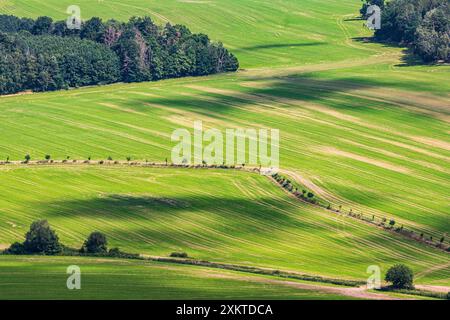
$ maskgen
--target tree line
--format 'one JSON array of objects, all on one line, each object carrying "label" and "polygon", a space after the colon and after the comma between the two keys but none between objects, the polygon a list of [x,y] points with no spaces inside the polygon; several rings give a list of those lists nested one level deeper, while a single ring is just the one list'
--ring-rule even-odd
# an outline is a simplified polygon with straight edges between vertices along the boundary
[{"label": "tree line", "polygon": [[450,2],[447,0],[393,0],[389,1],[381,0],[363,0],[363,5],[361,13],[365,19],[368,5],[377,5],[382,9],[381,22],[381,29],[375,31],[375,40],[394,42],[409,47],[426,62],[435,62],[439,61],[450,62]]},{"label": "tree line", "polygon": [[99,18],[95,17],[83,22],[80,29],[68,29],[66,21],[54,21],[48,17],[40,17],[35,20],[7,15],[0,15],[0,94],[9,94],[27,90],[42,91],[65,89],[72,87],[120,82],[138,82],[190,76],[200,76],[224,72],[236,71],[239,67],[238,59],[220,43],[213,43],[206,34],[194,34],[186,26],[168,24],[159,27],[148,17],[133,17],[127,22],[120,22],[113,20],[103,21]]}]

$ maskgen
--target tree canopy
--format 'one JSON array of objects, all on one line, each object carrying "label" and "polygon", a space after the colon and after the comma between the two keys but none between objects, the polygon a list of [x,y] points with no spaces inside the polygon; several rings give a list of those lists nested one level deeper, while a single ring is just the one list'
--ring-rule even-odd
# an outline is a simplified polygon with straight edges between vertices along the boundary
[{"label": "tree canopy", "polygon": [[224,72],[236,71],[239,67],[238,59],[220,43],[212,43],[206,34],[194,34],[185,26],[167,24],[163,26],[156,26],[149,17],[133,17],[126,23],[113,20],[104,22],[99,18],[95,17],[83,22],[80,30],[68,29],[65,21],[54,22],[50,17],[40,17],[35,20],[0,14],[0,94],[14,93],[26,90],[44,91],[98,84],[114,83],[119,81],[128,82],[153,81],[162,79],[189,76],[199,76]]},{"label": "tree canopy", "polygon": [[89,253],[93,254],[100,253],[106,253],[107,251],[107,241],[106,237],[103,233],[96,231],[97,232],[92,232],[84,243],[82,249],[81,247],[81,252],[84,253]]},{"label": "tree canopy", "polygon": [[382,11],[381,24],[381,28],[375,32],[375,38],[379,40],[396,42],[411,47],[424,61],[441,61],[450,62],[450,4],[448,0],[392,0],[387,2]]},{"label": "tree canopy", "polygon": [[35,253],[51,255],[55,254],[61,251],[61,246],[59,242],[59,239],[54,230],[51,229],[48,222],[45,220],[40,220],[32,223],[29,230],[25,236],[25,241],[23,245],[25,252],[30,253]]},{"label": "tree canopy", "polygon": [[387,272],[385,278],[386,281],[391,282],[393,287],[397,289],[413,289],[413,271],[408,267],[402,264],[397,264],[390,268]]}]

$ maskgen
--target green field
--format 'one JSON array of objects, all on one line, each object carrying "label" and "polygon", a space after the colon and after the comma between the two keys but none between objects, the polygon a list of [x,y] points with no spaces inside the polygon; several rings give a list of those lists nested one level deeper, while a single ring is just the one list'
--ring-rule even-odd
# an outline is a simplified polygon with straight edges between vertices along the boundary
[{"label": "green field", "polygon": [[[235,272],[219,271],[212,269],[128,260],[100,259],[33,257],[12,258],[0,259],[0,299],[70,299],[141,299],[171,300],[189,297],[193,299],[249,299],[291,299],[300,300],[305,299],[326,300],[342,299],[341,295],[325,291],[313,291],[300,288],[305,282],[293,281],[288,284],[284,284],[275,278],[248,275]],[[67,277],[66,270],[69,265],[79,265],[81,269],[81,290],[67,290],[66,285]],[[115,290],[111,290],[112,283]]]},{"label": "green field", "polygon": [[416,280],[421,283],[449,284],[450,271],[446,254],[395,235],[389,234],[350,218],[337,216],[287,197],[285,193],[265,177],[245,172],[204,169],[176,169],[128,168],[66,165],[54,167],[16,168],[8,166],[1,169],[2,179],[0,207],[5,214],[0,217],[1,233],[0,243],[6,244],[21,239],[32,221],[41,218],[48,219],[59,235],[63,243],[73,247],[79,247],[90,232],[98,229],[108,235],[111,247],[117,246],[128,252],[167,257],[173,251],[186,251],[192,258],[221,262],[288,270],[337,278],[364,280],[368,277],[366,270],[369,265],[379,265],[384,273],[390,265],[400,262],[406,263],[423,276]]},{"label": "green field", "polygon": [[[284,173],[324,199],[357,212],[395,218],[396,222],[439,238],[450,231],[450,128],[449,66],[423,66],[410,64],[403,49],[363,41],[359,38],[370,34],[355,17],[361,4],[359,0],[334,1],[318,0],[253,1],[247,0],[175,1],[98,1],[78,0],[84,18],[96,16],[126,20],[129,16],[149,14],[159,22],[183,23],[194,31],[207,33],[212,39],[223,42],[240,59],[242,70],[235,74],[135,84],[120,84],[41,94],[0,97],[0,157],[21,160],[27,152],[35,159],[42,159],[47,153],[56,159],[114,158],[123,160],[128,156],[137,159],[161,162],[170,157],[172,131],[177,128],[192,128],[194,120],[203,120],[204,127],[227,128],[279,128],[281,136],[280,166]],[[167,256],[173,250],[186,250],[196,258],[233,263],[263,266],[343,278],[366,279],[366,267],[374,264],[382,266],[382,270],[397,262],[408,263],[418,274],[418,283],[450,286],[449,255],[347,218],[341,218],[290,199],[266,178],[232,171],[75,167],[30,168],[0,167],[0,244],[20,240],[33,219],[46,217],[66,244],[78,246],[90,231],[96,228],[107,233],[112,244],[133,252]],[[48,15],[64,20],[67,6],[75,3],[70,0],[8,0],[0,3],[0,12],[24,16]]]}]

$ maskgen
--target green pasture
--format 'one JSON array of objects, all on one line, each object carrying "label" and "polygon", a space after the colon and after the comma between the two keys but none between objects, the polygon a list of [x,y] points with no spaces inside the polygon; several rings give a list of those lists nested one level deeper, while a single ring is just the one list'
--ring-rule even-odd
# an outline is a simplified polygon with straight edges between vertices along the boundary
[{"label": "green pasture", "polygon": [[[38,299],[42,300],[53,299],[61,300],[78,299],[87,299],[91,300],[108,299],[141,300],[146,299],[159,300],[194,299],[244,299],[298,300],[309,299],[320,300],[324,299],[328,300],[343,299],[342,295],[298,288],[293,285],[284,284],[276,278],[250,275],[234,272],[204,268],[130,260],[122,260],[94,258],[46,257],[0,257],[0,299]],[[81,290],[68,290],[66,284],[67,279],[71,275],[66,273],[68,266],[77,265],[81,271]]]},{"label": "green pasture", "polygon": [[[417,65],[412,56],[402,48],[373,43],[367,37],[371,33],[362,27],[363,21],[356,19],[361,1],[291,0],[214,0],[204,1],[110,0],[100,1],[78,0],[7,0],[0,3],[0,13],[34,17],[46,15],[65,20],[67,5],[79,4],[84,19],[94,16],[124,20],[133,15],[150,14],[156,21],[186,24],[192,31],[207,33],[214,41],[222,41],[240,60],[242,69],[238,73],[146,83],[118,84],[48,93],[0,97],[0,159],[22,160],[27,153],[36,161],[48,154],[54,159],[131,159],[162,162],[172,154],[171,133],[178,128],[192,129],[194,120],[202,120],[205,128],[273,128],[281,130],[280,163],[282,173],[330,203],[343,206],[343,210],[395,219],[396,223],[426,234],[437,240],[450,231],[450,98],[449,65]],[[67,245],[79,246],[90,231],[101,230],[107,234],[112,245],[132,252],[166,256],[173,251],[185,250],[195,258],[281,269],[341,278],[367,279],[367,266],[379,265],[384,273],[390,265],[400,262],[412,266],[420,283],[450,286],[449,256],[445,253],[362,223],[305,205],[292,199],[265,177],[237,171],[78,166],[32,167],[0,166],[0,245],[21,240],[31,221],[40,218],[47,218]],[[208,296],[248,297],[248,291],[215,290],[214,285],[224,282],[204,278],[204,285],[209,287]],[[133,262],[137,283],[155,270]],[[304,293],[282,289],[287,298],[302,298]],[[24,258],[16,261],[29,271],[36,266]],[[204,297],[197,290],[179,291],[181,295]],[[16,259],[1,257],[0,266],[6,262],[13,268]],[[53,271],[43,259],[35,268]],[[116,272],[115,264],[104,263],[101,267]],[[159,289],[139,296],[153,298]],[[142,287],[156,283],[152,276]],[[60,289],[48,289],[50,297]],[[100,287],[104,279],[92,280]],[[273,297],[269,289],[262,297]],[[90,261],[93,272],[99,266]],[[104,297],[122,297],[116,293]]]},{"label": "green pasture", "polygon": [[246,172],[206,169],[180,169],[70,165],[50,167],[21,167],[7,166],[0,169],[2,177],[0,208],[0,243],[4,246],[15,241],[21,241],[31,222],[37,219],[47,219],[57,232],[63,244],[79,248],[89,233],[96,230],[103,232],[109,237],[109,247],[118,247],[127,252],[158,256],[169,256],[171,252],[187,252],[192,258],[221,262],[280,269],[338,278],[365,280],[368,276],[366,270],[371,265],[379,265],[384,273],[390,265],[397,263],[408,263],[419,275],[418,282],[449,283],[448,255],[442,252],[344,216],[339,216],[303,203],[288,196],[266,177]]}]

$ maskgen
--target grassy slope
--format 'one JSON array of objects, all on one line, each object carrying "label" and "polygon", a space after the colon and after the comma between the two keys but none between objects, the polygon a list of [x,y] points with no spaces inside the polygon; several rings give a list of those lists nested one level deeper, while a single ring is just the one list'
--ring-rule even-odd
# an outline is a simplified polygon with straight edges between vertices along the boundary
[{"label": "grassy slope", "polygon": [[[0,242],[5,244],[22,239],[30,222],[40,217],[48,219],[56,229],[63,242],[74,247],[80,247],[84,238],[95,229],[106,233],[110,240],[110,246],[119,246],[126,251],[154,255],[166,256],[175,251],[185,251],[195,258],[289,270],[340,278],[367,279],[366,269],[370,265],[379,265],[384,273],[389,265],[399,262],[407,263],[418,273],[424,273],[419,282],[448,284],[450,276],[447,255],[345,217],[339,217],[289,198],[276,186],[266,178],[256,174],[230,171],[204,170],[65,166],[59,167],[14,168],[8,167],[1,169],[2,180],[0,206],[3,214],[0,218]],[[431,268],[441,266],[436,270]]]},{"label": "grassy slope", "polygon": [[[305,299],[326,300],[343,299],[339,295],[331,293],[315,292],[273,282],[276,278],[249,275],[221,270],[139,261],[87,258],[34,257],[24,257],[16,258],[8,257],[0,259],[0,299],[142,299],[184,299],[188,297],[195,299],[248,299]],[[81,269],[81,290],[67,290],[66,285],[67,277],[66,270],[69,265],[78,265]],[[111,290],[112,283],[116,290]]]},{"label": "grassy slope", "polygon": [[[237,53],[246,71],[237,74],[195,79],[166,81],[158,83],[122,85],[27,97],[2,98],[1,108],[2,134],[0,141],[0,155],[18,159],[28,152],[37,158],[49,153],[60,158],[67,156],[104,158],[109,155],[122,158],[128,155],[160,161],[170,156],[171,143],[169,139],[172,130],[181,126],[191,127],[194,120],[203,119],[207,125],[216,127],[265,126],[280,128],[282,136],[281,166],[313,185],[318,193],[334,202],[367,213],[397,217],[398,222],[410,225],[439,237],[450,230],[448,195],[450,177],[448,124],[449,118],[449,98],[448,67],[401,66],[401,49],[359,42],[350,38],[368,34],[361,27],[361,21],[350,21],[360,1],[264,1],[256,6],[250,1],[210,1],[202,3],[171,1],[110,1],[102,3],[79,1],[84,18],[94,15],[123,19],[134,14],[152,13],[160,22],[166,19],[176,23],[185,23],[196,31],[206,32],[216,39],[222,40]],[[63,19],[67,1],[26,1],[7,1],[1,10],[19,15],[37,16],[45,13]],[[186,88],[194,82],[198,88]]]},{"label": "grassy slope", "polygon": [[[221,40],[237,54],[245,71],[238,74],[140,84],[119,85],[29,96],[0,98],[0,156],[17,159],[28,153],[40,158],[49,153],[55,157],[104,158],[111,154],[114,158],[129,156],[160,161],[170,156],[172,130],[181,126],[191,127],[193,120],[202,119],[207,125],[216,127],[257,126],[281,127],[282,167],[296,178],[300,176],[323,197],[365,213],[387,214],[438,236],[450,230],[448,195],[450,177],[448,123],[448,67],[406,66],[401,59],[401,49],[353,41],[348,38],[367,35],[359,21],[348,21],[360,5],[360,1],[259,1],[257,6],[251,1],[209,1],[201,3],[174,1],[109,1],[100,3],[79,0],[84,18],[94,15],[124,19],[129,16],[155,13],[156,20],[187,24],[191,29],[209,34],[216,40]],[[334,229],[328,230],[332,217],[323,216],[317,221],[317,214],[304,207],[290,210],[290,214],[307,221],[281,231],[280,239],[261,234],[261,243],[273,241],[277,244],[267,251],[258,246],[257,253],[228,251],[233,248],[253,249],[256,244],[230,241],[215,246],[225,252],[196,249],[188,243],[168,242],[158,234],[158,246],[149,250],[146,244],[132,243],[116,232],[124,226],[118,215],[109,230],[100,220],[92,222],[108,231],[115,230],[112,242],[123,247],[167,254],[173,248],[185,248],[200,256],[235,261],[247,261],[318,273],[365,278],[365,268],[375,260],[384,266],[401,260],[414,266],[416,271],[425,271],[420,281],[448,284],[449,275],[445,269],[432,272],[431,266],[448,264],[448,256],[416,250],[416,246],[399,240],[389,241],[386,234],[346,221],[345,237],[336,236]],[[12,186],[0,209],[6,213],[1,224],[5,241],[19,239],[32,217],[48,215],[44,202],[78,202],[70,187],[74,180],[79,190],[104,183],[104,173],[95,171],[90,175],[66,180],[60,172],[34,172],[32,185],[42,192],[30,192],[28,173],[22,169],[9,172],[8,178]],[[1,2],[0,12],[31,16],[50,15],[63,19],[66,6],[74,1],[50,1],[25,0]],[[62,231],[66,240],[77,244],[90,229],[80,220],[75,230]],[[139,227],[142,220],[138,217],[134,238],[150,241],[157,225],[144,223],[151,231],[143,236]],[[250,197],[245,197],[245,206],[231,206],[236,215],[246,206],[251,217],[258,216]],[[109,182],[103,189],[104,193],[129,193],[130,185],[122,185],[117,192]],[[70,219],[82,219],[76,215],[56,222],[61,229]],[[11,229],[10,218],[23,226],[21,230]],[[238,237],[255,239],[254,233],[244,231]],[[195,184],[195,178],[180,179],[186,185]],[[113,178],[122,176],[118,173],[107,173]],[[221,178],[211,184],[222,186]],[[206,217],[193,213],[204,223]],[[292,245],[291,237],[301,245]],[[29,194],[32,201],[21,199]],[[317,223],[325,225],[316,230]],[[62,181],[70,185],[59,186]]]}]

